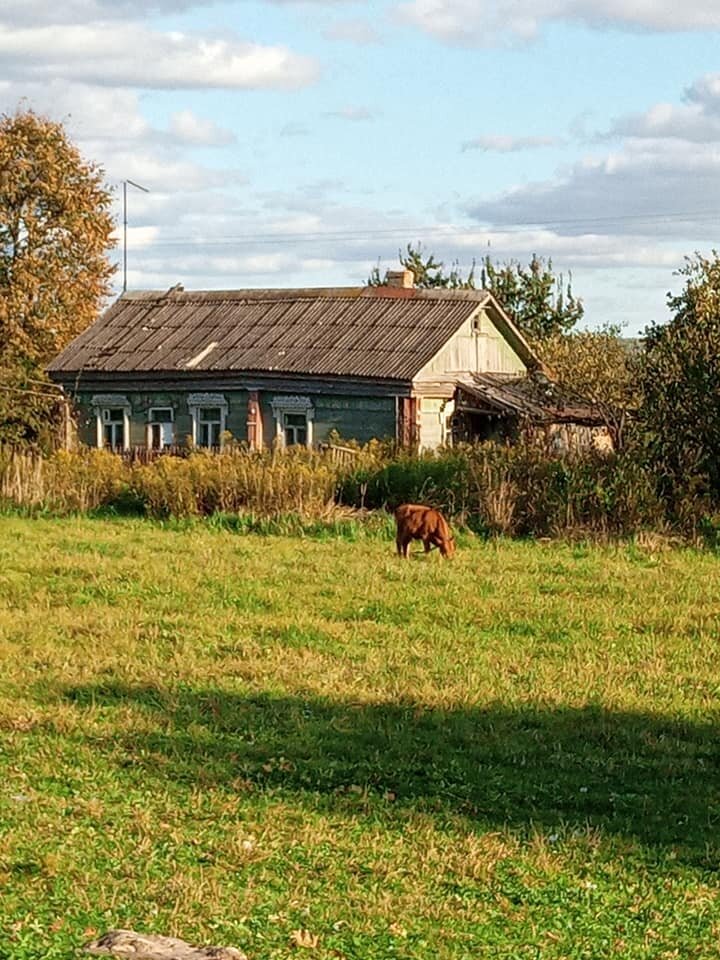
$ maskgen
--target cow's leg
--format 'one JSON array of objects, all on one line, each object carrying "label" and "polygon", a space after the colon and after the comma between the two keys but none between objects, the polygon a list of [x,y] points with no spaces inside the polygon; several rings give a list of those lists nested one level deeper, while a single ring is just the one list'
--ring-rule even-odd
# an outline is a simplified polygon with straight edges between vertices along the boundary
[{"label": "cow's leg", "polygon": [[426,554],[430,552],[432,548],[432,545],[431,540],[427,539],[423,541],[424,549],[424,551]]}]

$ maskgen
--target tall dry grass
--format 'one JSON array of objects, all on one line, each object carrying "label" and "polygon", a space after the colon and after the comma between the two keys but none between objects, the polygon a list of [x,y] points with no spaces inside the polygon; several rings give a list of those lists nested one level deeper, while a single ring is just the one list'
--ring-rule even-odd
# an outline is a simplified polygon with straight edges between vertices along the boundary
[{"label": "tall dry grass", "polygon": [[[0,450],[0,504],[64,514],[109,507],[135,510],[160,519],[248,513],[264,518],[293,515],[312,520],[326,517],[337,507],[392,509],[402,502],[428,502],[478,532],[516,536],[552,536],[571,532],[603,537],[628,536],[643,530],[665,530],[668,520],[652,471],[632,452],[606,457],[591,452],[561,458],[534,442],[507,446],[490,444],[457,446],[437,453],[412,454],[373,445],[358,450],[353,461],[337,463],[329,453],[301,450],[252,452],[236,446],[218,454],[195,452],[186,457],[163,456],[147,464],[128,463],[111,453],[89,449],[47,457]],[[688,501],[684,531],[696,531],[704,521],[700,514],[706,505]]]},{"label": "tall dry grass", "polygon": [[[163,456],[147,464],[127,462],[110,452],[88,449],[72,452],[60,452],[50,456],[12,451],[0,451],[0,503],[30,510],[43,510],[61,514],[85,512],[102,507],[118,507],[135,509],[157,518],[206,516],[218,512],[236,513],[246,511],[263,517],[291,513],[310,518],[321,516],[333,505],[342,467],[327,454],[301,450],[256,453],[236,448],[218,454],[197,452],[185,457]],[[373,456],[358,454],[370,463]]]},{"label": "tall dry grass", "polygon": [[120,458],[106,451],[89,449],[76,453],[61,451],[46,458],[38,453],[7,449],[0,451],[0,502],[24,508],[46,510],[62,514],[88,511],[113,502],[121,495],[127,483],[127,468]]},{"label": "tall dry grass", "polygon": [[198,453],[185,458],[163,457],[149,464],[131,469],[128,478],[128,490],[151,515],[158,517],[184,517],[209,515],[216,512],[234,513],[248,511],[264,516],[294,513],[304,517],[317,517],[333,504],[340,469],[325,455],[298,450],[282,453],[250,452],[242,450],[234,450],[215,455]]}]

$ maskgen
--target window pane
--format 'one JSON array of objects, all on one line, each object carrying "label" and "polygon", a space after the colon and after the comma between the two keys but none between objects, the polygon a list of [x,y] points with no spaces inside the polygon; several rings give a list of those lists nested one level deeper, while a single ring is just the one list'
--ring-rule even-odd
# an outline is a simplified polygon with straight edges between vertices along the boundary
[{"label": "window pane", "polygon": [[174,418],[172,408],[151,408],[149,412],[149,422],[172,422]]},{"label": "window pane", "polygon": [[285,434],[285,442],[286,446],[301,445],[306,445],[307,441],[307,430],[305,426],[290,426],[292,425],[286,427]]},{"label": "window pane", "polygon": [[207,447],[220,446],[220,423],[206,423],[200,422],[198,430],[198,442],[200,446]]},{"label": "window pane", "polygon": [[124,417],[124,412],[122,408],[115,408],[107,410],[107,420],[112,423],[118,423],[122,424]]},{"label": "window pane", "polygon": [[104,426],[104,445],[113,448],[123,447],[123,424],[111,423]]},{"label": "window pane", "polygon": [[220,408],[200,408],[199,413],[199,418],[200,422],[220,422],[221,418],[221,413]]},{"label": "window pane", "polygon": [[306,416],[303,414],[286,414],[285,417],[286,423],[289,425],[305,427],[306,423]]}]

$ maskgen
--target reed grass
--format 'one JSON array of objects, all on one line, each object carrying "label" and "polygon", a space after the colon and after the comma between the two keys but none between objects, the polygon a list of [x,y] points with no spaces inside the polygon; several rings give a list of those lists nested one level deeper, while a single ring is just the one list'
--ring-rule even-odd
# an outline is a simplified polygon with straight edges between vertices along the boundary
[{"label": "reed grass", "polygon": [[676,496],[671,517],[657,488],[655,475],[635,450],[607,457],[593,452],[561,457],[531,441],[511,446],[493,444],[463,445],[420,456],[371,444],[339,462],[327,453],[295,449],[284,452],[252,452],[235,446],[217,454],[194,452],[186,457],[164,456],[145,464],[129,462],[106,451],[90,450],[57,453],[49,457],[0,450],[0,506],[65,515],[106,508],[161,518],[187,519],[220,513],[275,518],[296,514],[300,521],[330,521],[342,510],[392,509],[403,502],[427,502],[478,533],[517,536],[632,537],[642,531],[677,532],[717,543],[720,537],[711,505],[688,492],[678,513]]}]

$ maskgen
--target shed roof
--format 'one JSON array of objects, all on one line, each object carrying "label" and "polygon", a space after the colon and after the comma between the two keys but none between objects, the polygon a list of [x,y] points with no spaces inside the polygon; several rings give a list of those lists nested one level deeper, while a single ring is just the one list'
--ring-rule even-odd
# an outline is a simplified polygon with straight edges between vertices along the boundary
[{"label": "shed roof", "polygon": [[119,373],[180,371],[205,372],[264,372],[411,380],[481,306],[491,305],[493,318],[527,364],[536,362],[530,347],[488,291],[402,289],[385,287],[355,288],[330,288],[212,291],[186,291],[177,287],[165,292],[152,291],[125,293],[89,328],[82,333],[48,367],[49,372],[60,375],[87,372]]},{"label": "shed roof", "polygon": [[540,373],[521,377],[500,374],[480,373],[461,378],[459,388],[477,403],[478,410],[500,416],[529,419],[534,422],[575,423],[587,425],[602,425],[604,420],[597,406],[584,398],[580,397]]}]

